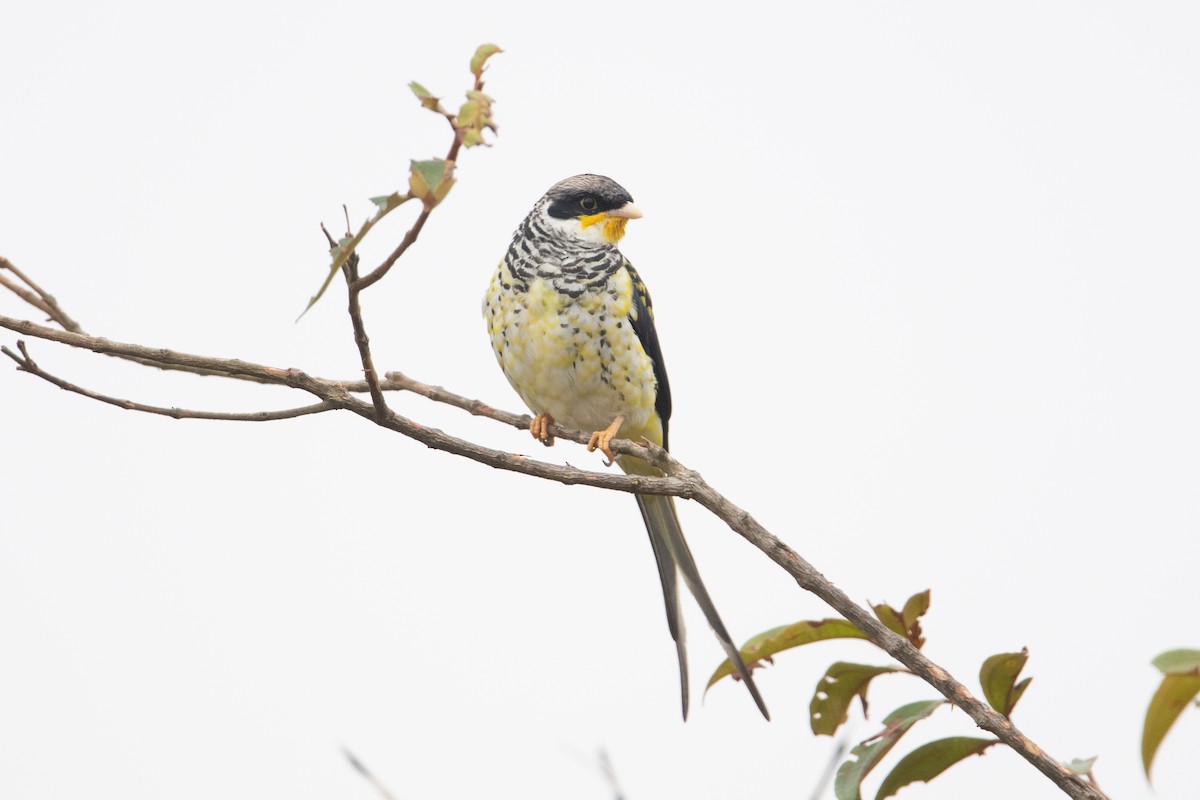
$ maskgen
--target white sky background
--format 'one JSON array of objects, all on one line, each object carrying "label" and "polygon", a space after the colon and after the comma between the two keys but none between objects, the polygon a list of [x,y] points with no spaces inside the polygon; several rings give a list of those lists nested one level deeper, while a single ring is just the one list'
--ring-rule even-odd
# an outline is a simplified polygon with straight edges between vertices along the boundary
[{"label": "white sky background", "polygon": [[[21,4],[6,11],[0,62],[0,251],[46,286],[92,334],[352,379],[360,372],[339,285],[298,325],[292,321],[321,281],[327,257],[317,225],[370,214],[368,197],[404,186],[408,160],[444,154],[449,131],[404,88],[415,78],[457,107],[475,45],[493,40],[505,47],[488,74],[501,132],[494,148],[464,153],[457,186],[410,253],[364,301],[377,363],[514,410],[520,405],[491,357],[478,304],[514,227],[551,182],[581,171],[607,173],[627,187],[645,212],[622,245],[651,287],[675,397],[674,452],[860,600],[897,602],[932,587],[927,653],[973,687],[983,657],[1027,645],[1033,682],[1014,719],[1058,758],[1098,756],[1099,780],[1115,797],[1149,797],[1138,755],[1141,716],[1159,677],[1148,661],[1163,649],[1200,645],[1195,613],[1200,466],[1200,270],[1200,54],[1195,7],[1180,3],[1011,3],[991,14],[956,3],[741,5],[707,13],[611,4],[308,5]],[[676,670],[651,551],[632,498],[499,473],[422,447],[342,413],[268,424],[176,421],[104,407],[2,367],[0,484],[0,798],[375,798],[376,793],[344,764],[338,745],[350,746],[400,797],[609,798],[587,757],[607,747],[630,798],[807,797],[833,746],[807,731],[807,700],[832,660],[888,661],[866,644],[827,644],[784,655],[758,679],[775,721],[765,725],[740,685],[722,684],[680,724]],[[704,576],[735,638],[830,612],[700,507],[680,509]],[[252,411],[309,402],[284,390],[164,374],[31,339],[31,352],[50,372],[142,403]],[[995,750],[901,796],[936,798],[1061,796],[1016,755]],[[567,443],[545,452],[522,433],[408,396],[390,398],[400,412],[492,446],[600,469],[600,460]],[[1155,768],[1158,799],[1195,797],[1200,713],[1189,711],[1165,743]],[[880,678],[862,739],[899,703],[933,696],[922,683]],[[702,685],[721,652],[690,604],[693,683]],[[965,715],[943,711],[903,741],[897,755],[935,736],[975,732]],[[368,267],[390,250],[412,217],[406,208],[361,250]],[[37,318],[13,297],[0,295],[0,314]]]}]

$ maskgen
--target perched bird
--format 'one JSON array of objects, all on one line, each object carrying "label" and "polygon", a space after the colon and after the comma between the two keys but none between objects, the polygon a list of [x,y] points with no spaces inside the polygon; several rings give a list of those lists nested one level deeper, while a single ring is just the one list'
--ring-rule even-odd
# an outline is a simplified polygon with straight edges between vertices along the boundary
[{"label": "perched bird", "polygon": [[[558,182],[540,199],[519,227],[485,295],[483,310],[496,357],[513,387],[535,416],[529,428],[534,437],[547,446],[554,444],[548,428],[554,423],[592,433],[588,451],[599,449],[627,473],[659,476],[662,472],[643,460],[623,455],[615,458],[609,446],[613,438],[650,441],[667,448],[671,398],[649,295],[636,270],[617,248],[629,220],[642,217],[627,191],[608,177],[584,173]],[[681,676],[683,717],[687,717],[689,698],[684,626],[678,594],[678,578],[682,577],[764,716],[770,718],[756,685],[711,601],[680,527],[672,497],[636,495],[659,568],[671,636],[675,639]]]}]

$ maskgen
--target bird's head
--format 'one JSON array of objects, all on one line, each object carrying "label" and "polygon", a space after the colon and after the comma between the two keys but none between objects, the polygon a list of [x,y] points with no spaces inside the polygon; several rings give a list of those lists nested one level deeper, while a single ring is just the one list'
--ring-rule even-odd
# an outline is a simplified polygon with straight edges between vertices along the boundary
[{"label": "bird's head", "polygon": [[627,221],[641,217],[643,213],[633,204],[631,195],[612,179],[601,175],[583,174],[565,179],[552,186],[539,205],[546,222],[553,228],[572,238],[594,244],[615,244],[623,237]]}]

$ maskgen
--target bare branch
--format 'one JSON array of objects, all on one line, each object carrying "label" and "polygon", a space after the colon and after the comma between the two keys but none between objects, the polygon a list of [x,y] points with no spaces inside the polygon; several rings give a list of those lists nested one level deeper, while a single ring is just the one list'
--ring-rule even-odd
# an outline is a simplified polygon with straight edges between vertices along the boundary
[{"label": "bare branch", "polygon": [[[351,252],[342,266],[348,289],[348,312],[351,319],[355,342],[359,351],[364,377],[378,417],[382,418],[387,412],[388,408],[380,386],[378,375],[375,369],[363,318],[360,300],[361,288],[356,288],[358,276],[359,255],[355,252]],[[336,247],[336,242],[322,224],[322,230],[332,248]]]},{"label": "bare branch", "polygon": [[23,299],[49,315],[52,320],[70,332],[82,332],[81,327],[62,310],[56,299],[34,282],[6,258],[0,256],[0,271],[7,270],[11,272],[29,288],[29,292],[0,277],[0,282]]},{"label": "bare branch", "polygon": [[21,334],[60,343],[106,355],[110,355],[165,369],[178,368],[188,371],[199,370],[218,376],[269,384],[288,385],[287,370],[269,368],[236,359],[219,359],[183,353],[163,348],[154,348],[111,341],[104,338],[58,330],[23,320],[0,316],[0,326]]},{"label": "bare branch", "polygon": [[[521,430],[528,430],[532,417],[528,414],[519,414],[497,409],[480,400],[468,398],[454,393],[441,386],[426,384],[411,378],[398,371],[387,372],[382,387],[385,391],[407,391],[424,397],[438,403],[454,406],[475,416],[481,416]],[[586,444],[590,438],[588,434],[554,425],[551,429],[555,437],[569,439],[576,442]],[[345,384],[348,390],[354,392],[365,391],[358,384]]]},{"label": "bare branch", "polygon": [[[312,377],[300,370],[271,367],[235,359],[220,359],[120,342],[61,331],[26,321],[0,316],[0,327],[25,335],[57,342],[99,353],[144,360],[154,364],[175,365],[205,370],[212,374],[234,379],[287,386],[307,392],[337,408],[345,409],[432,448],[468,458],[497,468],[552,480],[569,485],[584,484],[631,493],[664,494],[691,497],[692,489],[688,483],[674,477],[649,477],[597,472],[543,462],[520,455],[487,448],[412,421],[390,410],[382,420],[378,419],[373,405],[354,398],[343,383]],[[614,440],[612,449],[647,460],[655,460],[659,457],[649,448],[626,441]],[[582,433],[566,429],[563,438],[587,441]]]},{"label": "bare branch", "polygon": [[[394,264],[415,242],[429,217],[434,206],[431,200],[425,203],[421,213],[399,244],[379,266],[369,274],[354,281],[352,287],[360,291],[369,287],[385,276]],[[450,151],[456,153],[458,143],[456,139],[456,144]],[[453,161],[449,157],[447,161]]]},{"label": "bare branch", "polygon": [[34,292],[26,288],[19,285],[3,275],[0,275],[0,285],[14,293],[23,300],[41,311],[49,317],[53,317],[53,309],[48,305]]},{"label": "bare branch", "polygon": [[1071,797],[1104,800],[1103,795],[1046,753],[1002,715],[973,696],[969,690],[910,643],[881,624],[870,612],[858,605],[803,558],[761,525],[747,512],[726,499],[697,476],[693,499],[709,510],[792,576],[800,587],[819,597],[867,635],[869,639],[938,691],[954,705],[961,709],[982,729],[992,733],[1037,768]]},{"label": "bare branch", "polygon": [[[7,259],[0,256],[0,270],[8,269],[30,288],[25,289],[0,275],[0,284],[44,313],[68,332],[86,335],[86,331],[62,309],[54,297],[43,290]],[[165,371],[180,371],[203,376],[230,377],[226,372],[215,372],[188,365],[159,363],[143,358],[115,352],[105,352],[104,354]],[[264,383],[273,383],[276,381],[262,380],[249,376],[242,376],[243,380]]]},{"label": "bare branch", "polygon": [[[333,408],[342,408],[436,449],[469,458],[492,467],[539,477],[570,485],[581,484],[633,493],[670,495],[696,500],[786,571],[804,589],[815,594],[859,628],[875,643],[961,708],[981,728],[996,735],[1072,797],[1103,800],[1102,793],[1049,756],[1004,717],[973,696],[970,691],[903,638],[891,632],[749,514],[708,485],[697,472],[688,470],[663,451],[627,442],[613,442],[615,451],[653,461],[669,474],[660,478],[601,473],[548,463],[487,448],[416,423],[389,410],[381,419],[375,407],[352,396],[345,385],[314,378],[298,370],[268,367],[234,359],[218,359],[121,343],[60,331],[25,321],[0,316],[0,326],[21,333],[99,352],[146,359],[156,364],[174,364],[200,368],[241,380],[256,380],[290,386],[311,393]],[[457,406],[513,425],[518,416],[493,410],[487,406],[393,374],[388,377],[395,385],[434,399],[452,397]],[[562,437],[574,439],[573,431],[560,431]]]},{"label": "bare branch", "polygon": [[288,419],[334,410],[336,406],[326,401],[302,407],[272,411],[246,412],[221,412],[199,411],[174,407],[170,408],[151,406],[101,394],[68,382],[45,371],[30,356],[22,339],[17,342],[20,356],[5,346],[0,346],[0,351],[15,362],[19,370],[35,375],[63,389],[98,401],[125,409],[180,419],[193,419],[260,422]]},{"label": "bare branch", "polygon": [[[483,401],[456,394],[440,386],[422,383],[397,371],[385,373],[385,380],[380,387],[385,391],[408,391],[439,403],[454,406],[473,415],[488,418],[519,430],[528,431],[532,417],[528,414],[518,414],[493,407]],[[679,474],[687,470],[663,448],[647,440],[637,443],[627,440],[613,440],[612,448],[619,453],[631,455],[649,462],[658,467],[668,474]],[[554,424],[550,426],[551,436],[587,445],[592,437],[589,433]],[[343,383],[344,388],[352,392],[366,391],[365,383]]]}]

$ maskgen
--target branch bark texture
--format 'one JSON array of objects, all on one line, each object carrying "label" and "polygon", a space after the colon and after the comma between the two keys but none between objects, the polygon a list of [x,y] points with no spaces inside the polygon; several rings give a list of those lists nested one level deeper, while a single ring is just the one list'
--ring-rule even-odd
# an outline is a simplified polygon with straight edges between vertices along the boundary
[{"label": "branch bark texture", "polygon": [[[364,381],[346,382],[314,377],[298,369],[272,367],[236,359],[222,359],[126,343],[60,330],[0,315],[0,326],[15,333],[158,366],[241,380],[289,386],[312,395],[319,403],[302,408],[305,414],[343,409],[432,448],[474,460],[488,466],[570,485],[578,484],[632,493],[671,495],[697,501],[788,573],[800,587],[815,594],[865,633],[869,639],[959,707],[980,727],[1003,741],[1074,799],[1104,800],[1104,795],[1051,757],[1003,716],[973,695],[966,687],[905,640],[879,623],[869,611],[853,601],[800,555],[709,484],[657,446],[614,440],[613,450],[654,462],[667,473],[667,477],[646,477],[604,473],[549,463],[483,446],[422,425],[388,409],[380,416],[377,404],[356,398],[352,392],[369,390]],[[490,405],[390,372],[380,389],[412,392],[515,427],[527,427],[530,417],[495,409]],[[69,390],[132,410],[150,410],[139,404],[100,397],[44,373],[22,348],[22,357],[8,352],[20,369]],[[554,436],[586,444],[587,434],[556,427]],[[200,412],[167,415],[182,418],[229,418]],[[297,416],[300,409],[275,413]]]}]

